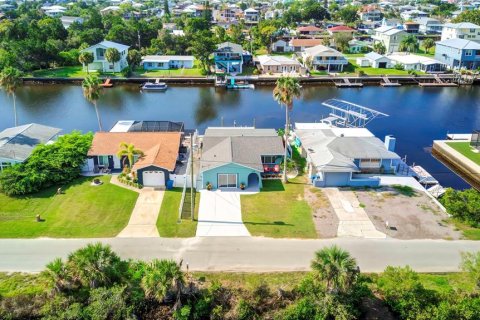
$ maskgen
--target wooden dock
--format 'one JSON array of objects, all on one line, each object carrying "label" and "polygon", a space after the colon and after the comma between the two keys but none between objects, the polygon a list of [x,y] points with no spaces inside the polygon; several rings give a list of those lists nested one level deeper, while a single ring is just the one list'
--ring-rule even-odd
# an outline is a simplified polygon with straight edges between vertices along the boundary
[{"label": "wooden dock", "polygon": [[389,78],[387,77],[382,77],[383,82],[380,83],[381,86],[386,87],[396,87],[401,86],[401,84],[397,82],[391,82]]},{"label": "wooden dock", "polygon": [[441,79],[438,75],[434,75],[435,82],[419,82],[419,86],[424,87],[457,87],[458,85],[458,84],[451,82],[446,82]]},{"label": "wooden dock", "polygon": [[353,82],[352,82],[347,78],[341,78],[342,82],[333,81],[335,82],[336,87],[341,88],[358,87],[363,87],[363,83]]},{"label": "wooden dock", "polygon": [[419,182],[423,185],[435,185],[439,183],[435,178],[422,167],[420,166],[413,166],[412,169],[416,176]]}]

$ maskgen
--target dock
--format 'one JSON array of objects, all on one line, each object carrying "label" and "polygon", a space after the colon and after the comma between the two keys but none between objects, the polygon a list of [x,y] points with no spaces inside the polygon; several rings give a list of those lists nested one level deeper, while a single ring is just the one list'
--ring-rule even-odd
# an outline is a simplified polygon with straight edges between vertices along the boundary
[{"label": "dock", "polygon": [[451,82],[446,82],[441,79],[438,75],[434,75],[435,82],[419,82],[419,86],[424,87],[457,87],[458,85],[458,84]]},{"label": "dock", "polygon": [[472,138],[472,134],[449,134],[451,133],[447,134],[447,140],[455,140],[470,141]]},{"label": "dock", "polygon": [[446,189],[442,186],[439,184],[437,184],[433,186],[426,189],[428,193],[430,193],[433,197],[438,198],[442,196],[446,191]]},{"label": "dock", "polygon": [[383,82],[380,83],[381,86],[386,87],[396,87],[401,86],[401,84],[397,82],[391,82],[389,78],[387,77],[382,77]]},{"label": "dock", "polygon": [[435,178],[422,167],[417,165],[418,166],[414,166],[411,168],[415,174],[415,176],[422,185],[438,185],[439,183]]},{"label": "dock", "polygon": [[353,82],[352,82],[347,78],[341,78],[342,82],[340,82],[334,81],[336,87],[341,88],[358,87],[363,87],[363,83]]}]

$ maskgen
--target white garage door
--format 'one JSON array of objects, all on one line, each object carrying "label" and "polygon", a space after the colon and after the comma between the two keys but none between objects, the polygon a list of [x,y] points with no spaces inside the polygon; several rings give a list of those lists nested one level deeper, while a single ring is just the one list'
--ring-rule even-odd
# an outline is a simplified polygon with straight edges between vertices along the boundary
[{"label": "white garage door", "polygon": [[143,185],[146,186],[154,187],[165,186],[165,176],[163,171],[144,171],[143,174]]}]

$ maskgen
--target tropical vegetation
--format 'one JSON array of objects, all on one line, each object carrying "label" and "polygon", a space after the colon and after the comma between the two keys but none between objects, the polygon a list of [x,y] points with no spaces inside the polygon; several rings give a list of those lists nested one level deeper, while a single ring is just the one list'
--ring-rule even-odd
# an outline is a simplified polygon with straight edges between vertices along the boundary
[{"label": "tropical vegetation", "polygon": [[82,80],[82,86],[84,97],[90,102],[94,105],[95,110],[97,118],[98,125],[99,127],[99,131],[103,131],[102,124],[99,112],[97,103],[100,97],[101,93],[100,79],[96,75],[90,74]]},{"label": "tropical vegetation", "polygon": [[77,131],[73,131],[72,133],[60,136],[56,142],[52,144],[39,145],[35,147],[30,157],[25,161],[7,168],[0,172],[0,191],[10,196],[34,193],[56,184],[67,183],[78,178],[85,160],[93,138],[92,133],[82,134]]},{"label": "tropical vegetation", "polygon": [[0,86],[4,89],[7,94],[12,96],[13,100],[14,122],[15,126],[18,126],[17,112],[16,107],[16,91],[18,87],[22,84],[21,73],[19,70],[13,67],[5,67],[0,73]]},{"label": "tropical vegetation", "polygon": [[452,217],[457,219],[468,224],[473,227],[480,228],[480,192],[472,188],[464,190],[455,190],[449,187],[444,194],[440,199],[441,203],[444,205],[448,212]]}]

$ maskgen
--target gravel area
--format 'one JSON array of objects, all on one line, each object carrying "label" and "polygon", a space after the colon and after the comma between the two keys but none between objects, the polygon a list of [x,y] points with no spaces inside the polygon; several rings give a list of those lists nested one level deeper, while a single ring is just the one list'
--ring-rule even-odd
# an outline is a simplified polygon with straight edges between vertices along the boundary
[{"label": "gravel area", "polygon": [[327,197],[323,193],[321,189],[310,186],[306,186],[304,193],[305,199],[309,205],[312,209],[313,221],[319,238],[333,238],[337,236],[337,233],[339,222],[334,210],[331,205]]},{"label": "gravel area", "polygon": [[[458,239],[462,238],[461,232],[457,231],[445,221],[448,217],[429,196],[424,193],[408,188],[398,189],[385,187],[378,189],[355,190],[355,193],[359,200],[362,206],[377,229],[391,237],[401,239]],[[385,222],[388,222],[388,229]]]}]

